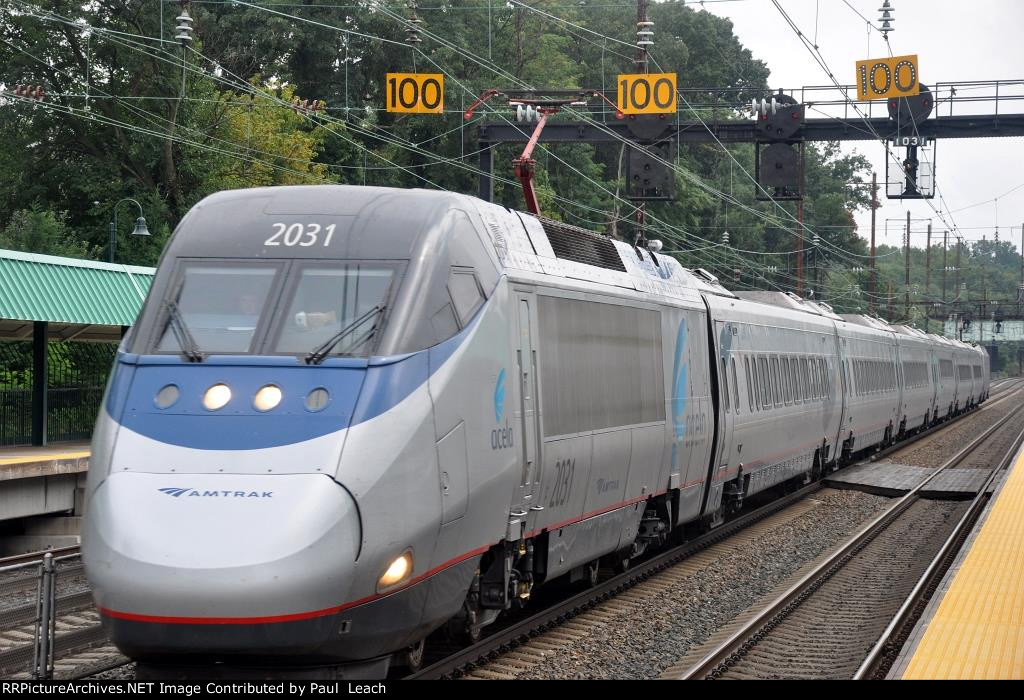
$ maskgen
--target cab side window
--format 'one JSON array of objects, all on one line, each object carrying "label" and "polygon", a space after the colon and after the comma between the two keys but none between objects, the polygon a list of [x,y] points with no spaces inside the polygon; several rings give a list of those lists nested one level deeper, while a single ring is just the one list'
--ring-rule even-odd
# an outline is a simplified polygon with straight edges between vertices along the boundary
[{"label": "cab side window", "polygon": [[484,300],[484,295],[474,271],[470,268],[452,267],[448,283],[448,290],[461,327],[465,327],[482,304]]}]

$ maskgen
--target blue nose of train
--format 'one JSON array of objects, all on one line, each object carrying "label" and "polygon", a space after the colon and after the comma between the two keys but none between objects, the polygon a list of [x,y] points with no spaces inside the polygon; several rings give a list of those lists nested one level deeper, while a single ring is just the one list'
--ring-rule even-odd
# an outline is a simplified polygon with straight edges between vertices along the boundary
[{"label": "blue nose of train", "polygon": [[[335,433],[349,426],[367,371],[366,360],[330,360],[322,366],[305,367],[296,365],[294,358],[231,358],[211,357],[201,364],[184,364],[177,357],[121,357],[106,402],[107,413],[125,429],[160,444],[207,451],[227,450],[233,453],[298,444]],[[211,388],[219,385],[227,388],[227,402],[213,410],[203,402]],[[280,389],[280,401],[271,406],[257,404],[256,397],[265,386]]]}]

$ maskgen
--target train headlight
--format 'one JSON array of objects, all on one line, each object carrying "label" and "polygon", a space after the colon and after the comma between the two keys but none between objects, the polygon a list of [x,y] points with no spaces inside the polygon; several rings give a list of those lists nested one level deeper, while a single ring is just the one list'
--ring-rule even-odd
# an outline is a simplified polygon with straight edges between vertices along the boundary
[{"label": "train headlight", "polygon": [[264,412],[271,410],[279,404],[282,398],[282,392],[280,388],[274,385],[265,385],[256,394],[253,401],[254,408],[259,411]]},{"label": "train headlight", "polygon": [[388,588],[400,583],[408,577],[413,568],[413,564],[411,552],[406,551],[392,562],[384,573],[380,578],[377,585],[378,591]]},{"label": "train headlight", "polygon": [[208,388],[203,398],[203,404],[206,409],[212,411],[218,410],[227,404],[231,398],[231,390],[226,384],[216,384]]}]

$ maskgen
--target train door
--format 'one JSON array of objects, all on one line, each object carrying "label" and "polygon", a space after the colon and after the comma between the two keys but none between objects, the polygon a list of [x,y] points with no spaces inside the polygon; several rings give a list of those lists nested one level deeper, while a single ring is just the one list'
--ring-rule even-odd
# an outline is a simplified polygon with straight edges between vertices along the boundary
[{"label": "train door", "polygon": [[894,344],[890,352],[894,368],[894,379],[896,383],[895,389],[897,398],[896,430],[898,431],[902,422],[912,420],[908,415],[910,409],[908,392],[905,386],[904,360],[912,358],[912,349],[906,345],[906,340],[894,335],[893,340]]},{"label": "train door", "polygon": [[934,349],[929,348],[927,352],[927,360],[932,378],[931,387],[931,395],[929,403],[929,418],[927,423],[931,424],[933,416],[937,414],[937,404],[939,397],[939,379],[938,362]]},{"label": "train door", "polygon": [[840,380],[839,387],[841,395],[839,405],[840,413],[836,438],[833,442],[832,457],[838,458],[842,456],[842,450],[847,430],[847,425],[850,421],[852,383],[851,378],[852,367],[846,338],[841,336],[839,325],[833,321],[834,336],[836,351],[836,357]]},{"label": "train door", "polygon": [[717,421],[717,444],[715,448],[715,462],[719,473],[727,472],[733,457],[734,411],[735,376],[730,371],[734,372],[733,344],[737,338],[733,335],[738,331],[734,323],[715,321],[715,372],[717,376],[718,398],[716,409]]},{"label": "train door", "polygon": [[537,352],[535,343],[536,315],[536,298],[532,292],[516,290],[516,315],[515,322],[518,329],[516,351],[518,430],[522,438],[519,442],[521,469],[520,483],[510,511],[509,538],[514,539],[522,533],[522,528],[530,528],[537,512],[543,509],[539,502],[539,486],[542,476],[540,450],[540,418],[538,408],[538,379]]}]

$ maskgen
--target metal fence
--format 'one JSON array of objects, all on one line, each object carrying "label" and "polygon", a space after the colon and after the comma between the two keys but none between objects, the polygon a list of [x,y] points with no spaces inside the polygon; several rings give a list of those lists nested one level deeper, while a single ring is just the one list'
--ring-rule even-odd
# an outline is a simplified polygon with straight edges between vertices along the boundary
[{"label": "metal fence", "polygon": [[[57,669],[55,661],[104,643],[106,639],[92,605],[91,594],[86,583],[79,553],[62,554],[47,553],[42,559],[0,568],[0,678],[52,679]],[[72,677],[78,672],[89,672],[88,668],[77,668],[73,662],[63,664],[63,677]]]},{"label": "metal fence", "polygon": [[31,442],[32,418],[31,412],[33,367],[32,342],[0,342],[0,446],[22,444]]},{"label": "metal fence", "polygon": [[[73,341],[51,341],[48,345],[48,376],[46,441],[53,442],[90,439],[105,386],[116,352],[116,344]],[[0,342],[0,446],[31,443],[32,433],[33,358],[31,342]]]}]

